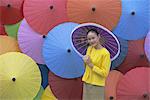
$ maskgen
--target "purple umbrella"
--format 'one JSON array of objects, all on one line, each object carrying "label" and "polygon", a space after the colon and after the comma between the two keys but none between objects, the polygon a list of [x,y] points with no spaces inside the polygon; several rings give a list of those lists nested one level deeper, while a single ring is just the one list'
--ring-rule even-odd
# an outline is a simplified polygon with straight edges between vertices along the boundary
[{"label": "purple umbrella", "polygon": [[150,62],[150,32],[149,32],[146,37],[145,42],[145,52],[148,59]]},{"label": "purple umbrella", "polygon": [[84,23],[86,24],[81,24],[72,31],[71,38],[72,38],[72,42],[71,42],[74,48],[79,55],[82,56],[86,54],[86,52],[88,45],[87,38],[87,34],[88,30],[93,29],[97,30],[100,34],[101,37],[100,42],[101,42],[103,47],[104,47],[110,52],[111,56],[111,60],[112,60],[116,59],[120,52],[120,45],[118,40],[114,34],[104,27],[100,25],[93,23]]},{"label": "purple umbrella", "polygon": [[45,36],[43,36],[39,34],[33,30],[32,29],[28,24],[25,19],[24,19],[21,24],[18,32],[18,38],[19,46],[22,52],[26,54],[36,61],[38,64],[45,64],[42,56],[42,52],[43,38]]}]

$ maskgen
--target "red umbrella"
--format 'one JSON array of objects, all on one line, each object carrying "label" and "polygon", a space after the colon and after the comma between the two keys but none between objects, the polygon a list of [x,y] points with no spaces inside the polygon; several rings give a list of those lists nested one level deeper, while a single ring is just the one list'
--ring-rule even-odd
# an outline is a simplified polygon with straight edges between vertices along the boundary
[{"label": "red umbrella", "polygon": [[24,0],[0,0],[0,20],[2,23],[3,24],[14,24],[22,20],[23,18],[23,11],[22,7],[23,9],[23,4]]},{"label": "red umbrella", "polygon": [[3,26],[0,22],[0,35],[6,35],[6,34],[5,30],[4,25]]},{"label": "red umbrella", "polygon": [[144,40],[135,40],[133,41],[129,41],[128,44],[128,52],[126,57],[122,64],[118,67],[117,66],[117,70],[121,71],[123,74],[124,74],[130,70],[136,67],[145,66],[149,66],[149,63],[144,51]]},{"label": "red umbrella", "polygon": [[123,76],[124,75],[120,72],[116,70],[112,70],[112,72],[111,70],[106,80],[105,89],[105,99],[107,100],[111,100],[109,99],[113,98],[113,100],[116,100],[116,88],[118,84],[118,83]]},{"label": "red umbrella", "polygon": [[55,75],[51,72],[49,72],[49,84],[51,89],[54,94],[58,99],[59,100],[82,100],[82,92],[83,84],[81,80],[81,78],[69,79],[67,79],[61,78]]},{"label": "red umbrella", "polygon": [[47,34],[49,30],[50,30],[57,25],[63,22],[67,21],[66,6],[67,1],[65,0],[25,0],[24,5],[24,14],[25,18],[31,27],[36,31],[42,34]]},{"label": "red umbrella", "polygon": [[117,100],[149,100],[150,98],[150,68],[148,67],[139,67],[141,68],[137,68],[133,69],[125,74],[119,82],[117,88]]}]

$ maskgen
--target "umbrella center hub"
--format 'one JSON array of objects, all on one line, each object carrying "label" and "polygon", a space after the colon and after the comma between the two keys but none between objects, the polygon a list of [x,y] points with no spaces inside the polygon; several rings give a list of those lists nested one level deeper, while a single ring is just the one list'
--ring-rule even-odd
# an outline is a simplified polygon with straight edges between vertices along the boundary
[{"label": "umbrella center hub", "polygon": [[143,94],[143,98],[148,98],[148,95],[147,94]]},{"label": "umbrella center hub", "polygon": [[115,98],[112,96],[110,96],[110,100],[113,100]]},{"label": "umbrella center hub", "polygon": [[69,53],[72,51],[69,49],[66,51]]},{"label": "umbrella center hub", "polygon": [[44,36],[43,34],[43,38],[46,38],[45,34]]},{"label": "umbrella center hub", "polygon": [[131,14],[132,15],[134,16],[135,15],[135,11],[132,11]]},{"label": "umbrella center hub", "polygon": [[54,6],[51,5],[50,8],[50,10],[54,9]]},{"label": "umbrella center hub", "polygon": [[92,11],[95,12],[96,10],[96,8],[94,7],[92,7]]},{"label": "umbrella center hub", "polygon": [[12,6],[9,4],[6,6],[9,8]]},{"label": "umbrella center hub", "polygon": [[12,78],[12,81],[15,82],[16,80],[16,78]]}]

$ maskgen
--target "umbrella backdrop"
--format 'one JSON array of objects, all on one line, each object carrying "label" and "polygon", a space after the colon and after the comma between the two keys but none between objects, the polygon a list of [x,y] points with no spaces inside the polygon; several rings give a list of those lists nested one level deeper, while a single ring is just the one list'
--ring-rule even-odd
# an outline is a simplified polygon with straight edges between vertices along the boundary
[{"label": "umbrella backdrop", "polygon": [[55,75],[51,72],[49,72],[49,77],[48,75],[49,79],[49,84],[51,89],[54,94],[58,99],[59,100],[82,100],[82,95],[83,81],[82,83],[81,78],[67,79],[62,78]]},{"label": "umbrella backdrop", "polygon": [[124,75],[120,72],[116,70],[112,70],[112,72],[111,70],[106,80],[105,93],[105,99],[108,100],[113,100],[111,99],[112,97],[113,99],[114,100],[116,100],[116,88],[118,84],[118,83],[123,76]]},{"label": "umbrella backdrop", "polygon": [[37,94],[40,89],[41,81],[40,71],[36,63],[29,57],[24,54],[16,52],[11,52],[4,54],[0,56],[0,91],[0,98],[3,100],[5,99],[14,100],[14,99],[19,100],[25,99],[25,98],[29,100],[33,99]]},{"label": "umbrella backdrop", "polygon": [[121,79],[118,84],[117,89],[117,100],[149,100],[150,98],[150,68],[146,67],[141,67],[133,69],[125,74]]},{"label": "umbrella backdrop", "polygon": [[[40,99],[41,95],[42,95],[42,100],[57,100],[53,93],[59,98],[63,97],[70,98],[68,97],[70,94],[72,99],[76,94],[77,98],[81,98],[82,92],[81,93],[82,86],[77,92],[73,91],[65,95],[65,87],[67,87],[66,91],[70,91],[68,87],[63,85],[61,88],[64,93],[63,96],[59,94],[60,89],[57,89],[62,83],[56,79],[70,80],[74,80],[71,82],[75,85],[78,79],[82,78],[84,71],[84,66],[79,53],[75,52],[75,48],[71,45],[71,34],[75,31],[75,27],[79,27],[83,24],[88,23],[92,23],[100,25],[106,29],[113,34],[117,35],[117,40],[120,46],[120,50],[114,60],[112,61],[111,70],[116,69],[116,70],[110,73],[107,80],[106,87],[105,96],[109,99],[110,96],[114,96],[114,100],[116,97],[114,91],[115,87],[110,88],[112,85],[115,86],[118,79],[119,81],[119,76],[121,76],[129,71],[134,68],[144,66],[149,68],[150,62],[150,44],[148,31],[150,31],[150,20],[147,18],[150,18],[150,12],[149,8],[150,0],[0,0],[0,59],[5,53],[12,52],[21,52],[25,55],[31,57],[36,63],[40,72],[41,83],[40,84],[43,88],[40,89],[40,86],[33,85],[27,88],[27,91],[22,95],[31,94],[26,97],[37,99]],[[10,84],[8,88],[1,86],[6,83],[4,81],[0,83],[0,88],[3,88],[0,94],[8,91],[7,94],[2,95],[3,97],[7,95],[7,98],[14,94],[8,94],[12,91],[16,90],[12,88]],[[57,78],[53,79],[53,82],[48,84],[48,76],[49,68]],[[14,66],[11,65],[6,72],[6,76],[10,71],[16,71],[20,69],[12,69]],[[60,42],[58,49],[59,48],[63,48],[63,50],[57,49],[53,46]],[[18,62],[22,59],[15,57],[17,61],[16,66],[20,66],[19,63]],[[68,24],[68,25],[62,23],[70,21],[68,23],[72,23],[76,26],[72,27],[72,24]],[[47,46],[43,46],[43,42],[48,40]],[[79,39],[78,43],[82,45],[82,40],[86,39]],[[19,86],[26,87],[22,81]],[[135,80],[138,85],[140,82],[136,77]],[[57,87],[52,83],[58,81]],[[46,49],[46,52],[43,53],[42,49]],[[126,98],[120,97],[124,100],[128,100]],[[133,88],[134,86],[133,81],[131,84]],[[5,66],[0,65],[0,69]],[[46,59],[42,56],[47,55]],[[36,68],[33,64],[32,69]],[[56,54],[60,56],[55,58]],[[22,66],[26,63],[24,59],[24,64],[20,65]],[[109,42],[114,43],[111,39]],[[43,89],[46,91],[42,94]],[[52,47],[48,47],[49,43]],[[6,64],[10,64],[8,60]],[[29,75],[33,74],[29,71]],[[13,79],[9,81],[13,83]],[[19,90],[16,92],[11,92],[16,94]],[[71,59],[76,59],[75,62]],[[139,68],[140,72],[139,73],[143,71]],[[36,89],[36,92],[31,89]],[[2,72],[1,70],[0,70],[0,76]],[[28,68],[23,68],[21,69],[29,69]],[[100,41],[104,43],[104,40]],[[61,55],[62,53],[67,55]],[[62,64],[58,63],[62,61]],[[114,79],[114,82],[110,81]],[[20,96],[19,92],[17,96]],[[144,97],[148,97],[146,94]],[[11,56],[8,57],[10,60]],[[25,70],[21,71],[24,73]],[[115,49],[111,47],[110,49]],[[84,52],[85,55],[86,48]],[[67,66],[70,64],[72,66]],[[135,75],[132,73],[133,77]],[[50,85],[50,87],[45,87]],[[63,25],[60,29],[60,27],[63,24]],[[52,54],[48,54],[51,52]],[[129,76],[126,78],[130,78]],[[66,83],[68,84],[68,80]],[[136,91],[132,91],[136,93]],[[142,100],[143,98],[139,98]],[[113,74],[118,73],[120,74]]]},{"label": "umbrella backdrop", "polygon": [[3,24],[14,24],[18,22],[23,19],[23,10],[22,12],[23,8],[23,4],[24,0],[0,0],[0,22]]},{"label": "umbrella backdrop", "polygon": [[133,41],[129,41],[128,44],[128,52],[126,58],[124,59],[123,63],[120,64],[116,69],[120,71],[124,74],[130,70],[136,67],[139,67],[143,65],[149,67],[149,63],[144,51],[144,40],[135,40]]},{"label": "umbrella backdrop", "polygon": [[26,54],[36,61],[37,63],[41,64],[45,64],[42,54],[42,47],[44,39],[43,40],[43,35],[39,34],[32,29],[28,24],[25,19],[21,22],[21,23],[18,33],[18,40],[19,46],[22,52]]},{"label": "umbrella backdrop", "polygon": [[25,0],[24,7],[24,14],[25,18],[29,24],[33,29],[41,34],[47,34],[49,31],[50,30],[57,25],[63,22],[67,21],[66,5],[67,1],[68,0]]},{"label": "umbrella backdrop", "polygon": [[70,21],[78,23],[89,23],[87,22],[96,23],[102,25],[110,30],[112,30],[117,24],[119,20],[121,13],[121,0],[68,0],[67,3],[67,12],[69,20]]},{"label": "umbrella backdrop", "polygon": [[148,16],[149,12],[149,0],[121,0],[122,2],[122,15],[118,24],[114,30],[113,29],[114,34],[115,34],[120,37],[127,40],[134,40],[143,39],[146,35],[148,33],[149,27],[149,20],[148,22],[149,14]]},{"label": "umbrella backdrop", "polygon": [[21,22],[21,21],[15,24],[7,25],[3,26],[5,27],[5,30],[8,36],[12,37],[16,39],[17,39],[18,30],[20,26]]},{"label": "umbrella backdrop", "polygon": [[72,78],[81,77],[83,75],[84,71],[84,64],[82,58],[76,53],[71,44],[71,40],[70,36],[72,31],[78,24],[70,22],[66,22],[68,23],[64,23],[57,26],[50,31],[44,40],[43,49],[43,56],[46,64],[51,71],[57,75],[63,78]]}]

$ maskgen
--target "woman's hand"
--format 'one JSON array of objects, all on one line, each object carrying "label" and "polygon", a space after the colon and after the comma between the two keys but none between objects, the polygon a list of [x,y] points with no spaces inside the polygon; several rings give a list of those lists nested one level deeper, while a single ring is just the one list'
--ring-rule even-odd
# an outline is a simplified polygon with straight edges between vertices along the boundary
[{"label": "woman's hand", "polygon": [[84,61],[89,67],[93,67],[93,65],[89,56],[87,55],[86,54],[83,58]]}]

